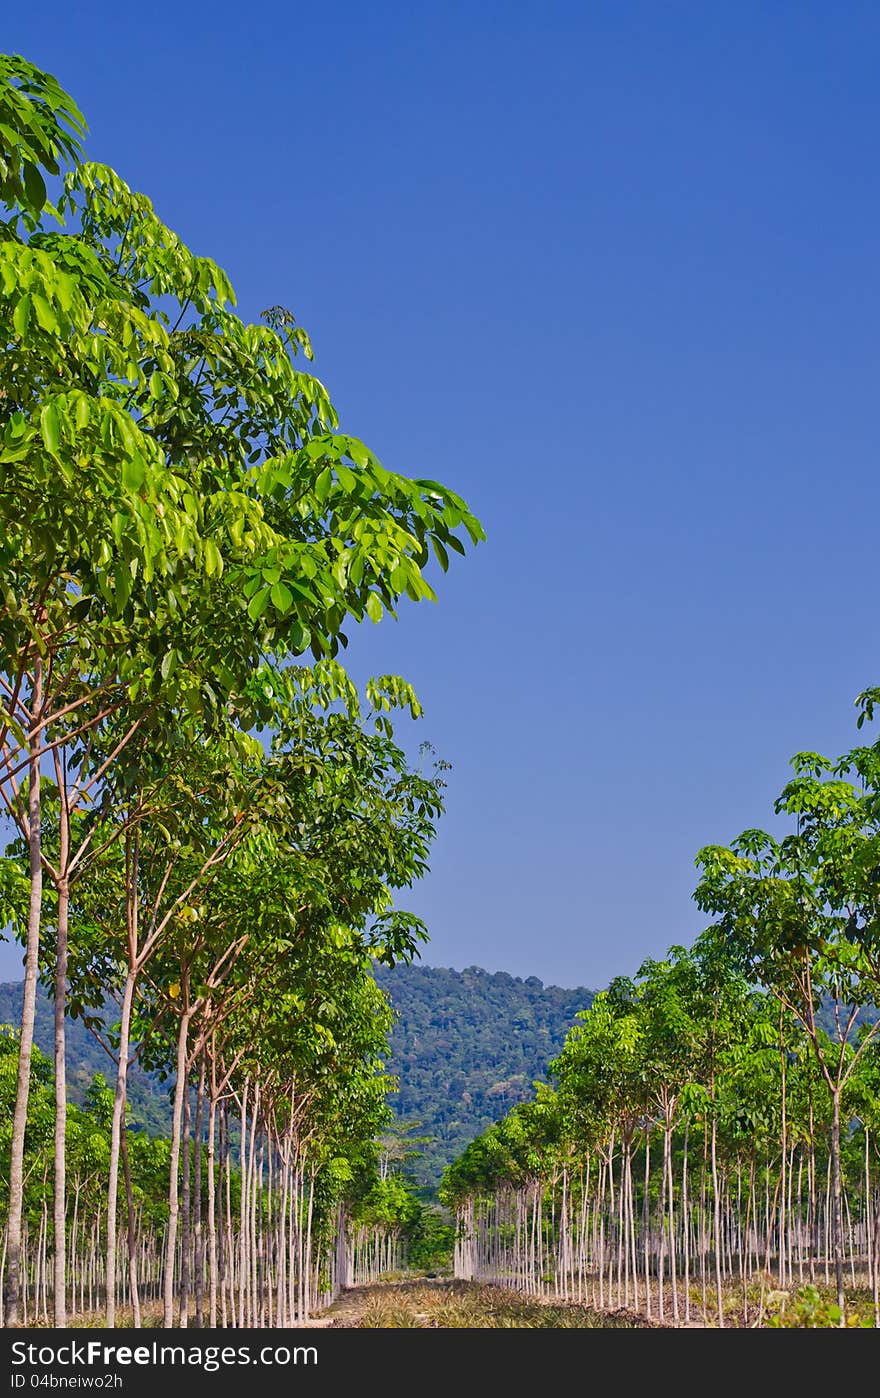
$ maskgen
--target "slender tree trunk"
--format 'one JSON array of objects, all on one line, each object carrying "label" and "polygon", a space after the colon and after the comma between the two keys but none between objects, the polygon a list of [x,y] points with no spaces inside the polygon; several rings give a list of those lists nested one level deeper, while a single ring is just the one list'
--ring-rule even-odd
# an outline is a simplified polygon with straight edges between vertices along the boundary
[{"label": "slender tree trunk", "polygon": [[716,1292],[719,1329],[724,1327],[722,1278],[721,1206],[717,1162],[717,1123],[714,1100],[711,1128],[711,1172],[713,1189],[715,1273],[716,1281]]},{"label": "slender tree trunk", "polygon": [[71,1291],[72,1313],[76,1316],[77,1306],[76,1276],[77,1272],[77,1243],[78,1235],[79,1203],[81,1184],[78,1174],[75,1178],[73,1214],[71,1228],[70,1246],[69,1250],[71,1262]]},{"label": "slender tree trunk", "polygon": [[30,760],[28,766],[28,837],[30,888],[25,966],[16,1092],[10,1158],[8,1226],[8,1279],[6,1323],[9,1328],[19,1326],[22,1308],[24,1167],[24,1154],[35,1016],[42,896],[40,772],[39,757],[34,755],[42,742],[38,726],[42,720],[43,698],[43,661],[38,655],[34,663],[34,679],[31,700]]},{"label": "slender tree trunk", "polygon": [[309,1313],[312,1252],[312,1234],[314,1191],[314,1171],[310,1172],[308,1206],[307,1211],[305,1260],[304,1267],[306,1279],[305,1302],[305,1310],[302,1319],[307,1321]]},{"label": "slender tree trunk", "polygon": [[131,1016],[137,972],[129,968],[124,988],[122,1000],[117,1072],[111,1128],[108,1180],[106,1256],[106,1300],[105,1323],[109,1329],[116,1326],[117,1223],[119,1167],[122,1135],[125,1129],[125,1117],[127,1086],[127,1073],[130,1043]]},{"label": "slender tree trunk", "polygon": [[248,1156],[247,1150],[248,1140],[248,1113],[249,1079],[246,1077],[243,1088],[241,1110],[240,1171],[239,1244],[240,1265],[238,1290],[239,1294],[239,1326],[243,1327],[246,1323],[246,1302],[249,1296],[248,1283],[249,1250],[248,1245],[248,1172],[247,1168]]},{"label": "slender tree trunk", "polygon": [[840,1150],[840,1089],[838,1085],[832,1093],[831,1167],[832,1177],[832,1247],[837,1297],[837,1304],[841,1312],[841,1326],[844,1322],[844,1279],[842,1184]]},{"label": "slender tree trunk", "polygon": [[195,1328],[203,1328],[204,1250],[204,1242],[202,1220],[202,1197],[203,1121],[206,1071],[203,1057],[201,1062],[197,1092],[194,1138],[194,1194],[193,1198],[195,1249]]},{"label": "slender tree trunk", "polygon": [[233,1328],[237,1325],[235,1305],[235,1255],[233,1244],[231,1186],[230,1130],[228,1107],[224,1107],[223,1116],[223,1129],[224,1142],[223,1149],[225,1196],[225,1224],[223,1258],[223,1283],[221,1289],[221,1295],[223,1310],[223,1327],[226,1325],[227,1292],[229,1309]]},{"label": "slender tree trunk", "polygon": [[786,1059],[783,1035],[783,1012],[780,1006],[779,1032],[780,1036],[781,1079],[781,1148],[779,1205],[778,1222],[779,1229],[778,1260],[779,1284],[783,1290],[790,1279],[786,1253],[787,1233],[786,1204],[786,1175],[788,1142],[787,1137],[787,1088]]},{"label": "slender tree trunk", "polygon": [[121,1139],[121,1150],[127,1210],[127,1236],[129,1260],[129,1283],[130,1297],[133,1313],[133,1328],[141,1328],[141,1317],[138,1282],[137,1255],[137,1236],[132,1185],[130,1168],[127,1133],[123,1131]]},{"label": "slender tree trunk", "polygon": [[[53,1264],[54,1322],[56,1329],[67,1326],[66,1283],[66,1133],[67,1109],[65,1024],[67,987],[68,945],[69,885],[65,877],[57,882],[58,913],[57,918],[57,941],[54,998],[54,1090],[55,1102],[53,1210],[54,1242]],[[62,800],[60,867],[65,870],[68,858],[69,838],[66,805]]]},{"label": "slender tree trunk", "polygon": [[174,1284],[179,1207],[179,1171],[184,1097],[187,1090],[186,1072],[187,1064],[187,1042],[190,1013],[186,1011],[181,1015],[178,1036],[176,1060],[176,1077],[170,1157],[169,1208],[163,1290],[163,1324],[166,1329],[174,1328]]},{"label": "slender tree trunk", "polygon": [[688,1185],[688,1167],[689,1121],[686,1120],[684,1130],[683,1156],[682,1162],[681,1203],[681,1212],[683,1220],[683,1262],[684,1274],[683,1279],[685,1303],[685,1323],[690,1324],[690,1211]]},{"label": "slender tree trunk", "polygon": [[817,1171],[812,1101],[811,1100],[809,1115],[808,1191],[808,1221],[807,1228],[808,1250],[808,1275],[811,1283],[815,1283],[815,1271],[817,1255],[817,1218],[818,1214],[817,1195]]},{"label": "slender tree trunk", "polygon": [[191,1117],[190,1092],[187,1084],[183,1097],[181,1211],[181,1258],[179,1288],[179,1328],[188,1328],[189,1294],[190,1278],[189,1263],[191,1203],[190,1174],[190,1121]]},{"label": "slender tree trunk", "polygon": [[665,1273],[667,1249],[667,1227],[666,1223],[668,1199],[667,1190],[668,1177],[667,1160],[668,1135],[664,1128],[661,1162],[661,1184],[659,1213],[658,1288],[658,1313],[661,1320],[665,1320]]},{"label": "slender tree trunk", "polygon": [[218,1284],[216,1206],[215,1146],[217,1101],[212,1087],[209,1103],[207,1153],[207,1209],[208,1255],[209,1324],[212,1329],[217,1326],[217,1290]]},{"label": "slender tree trunk", "polygon": [[34,1318],[38,1320],[42,1304],[44,1312],[44,1320],[48,1323],[48,1313],[46,1305],[46,1287],[45,1266],[46,1240],[48,1229],[48,1213],[45,1195],[47,1180],[44,1172],[43,1185],[43,1198],[34,1264]]},{"label": "slender tree trunk", "polygon": [[667,1118],[665,1137],[666,1166],[668,1177],[668,1227],[669,1243],[668,1248],[672,1297],[673,1320],[677,1324],[680,1320],[675,1223],[675,1210],[672,1141],[673,1128],[671,1120]]},{"label": "slender tree trunk", "polygon": [[880,1328],[880,1191],[878,1191],[877,1204],[872,1216],[871,1212],[873,1201],[869,1199],[869,1211],[868,1226],[873,1228],[873,1257],[874,1261],[872,1285],[872,1296],[875,1328]]},{"label": "slender tree trunk", "polygon": [[650,1320],[652,1313],[650,1238],[650,1125],[646,1123],[645,1134],[645,1156],[643,1206],[642,1210],[646,1316]]}]

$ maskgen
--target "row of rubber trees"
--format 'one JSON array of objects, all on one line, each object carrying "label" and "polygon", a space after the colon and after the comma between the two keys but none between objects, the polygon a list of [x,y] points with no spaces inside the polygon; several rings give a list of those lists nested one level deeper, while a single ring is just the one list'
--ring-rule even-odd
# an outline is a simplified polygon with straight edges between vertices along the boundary
[{"label": "row of rubber trees", "polygon": [[[732,1039],[704,1063],[705,1072],[690,1077],[684,1053],[666,1080],[634,1020],[644,1013],[622,1005],[613,986],[583,1014],[553,1066],[559,1087],[546,1087],[475,1141],[446,1172],[442,1194],[458,1215],[455,1274],[603,1308],[622,1308],[671,1322],[760,1323],[774,1294],[812,1282],[834,1287],[839,1262],[845,1287],[869,1292],[878,1319],[878,1231],[880,1227],[880,1174],[877,1054],[865,1054],[845,1093],[842,1163],[842,1236],[835,1240],[829,1105],[803,1037],[781,1039],[778,1007],[753,995],[751,1023],[745,1016]],[[680,959],[651,966],[649,977],[678,978],[686,964]]]},{"label": "row of rubber trees", "polygon": [[[434,595],[424,572],[483,536],[463,500],[442,485],[389,472],[363,443],[342,431],[324,385],[300,364],[313,358],[309,338],[286,307],[271,306],[254,325],[237,316],[231,282],[212,260],[196,255],[110,167],[83,159],[83,115],[55,79],[20,56],[0,55],[0,541],[0,804],[13,836],[0,867],[0,921],[24,946],[23,1007],[8,1065],[3,1270],[4,1322],[16,1326],[37,1305],[63,1327],[74,1299],[100,1294],[111,1326],[121,1290],[136,1314],[143,1294],[161,1303],[165,1324],[186,1323],[191,1310],[238,1325],[302,1316],[339,1269],[333,1220],[381,1115],[384,1010],[370,984],[371,958],[408,959],[425,929],[395,905],[398,895],[422,875],[442,802],[442,766],[408,758],[392,737],[391,711],[420,709],[405,681],[384,675],[359,694],[336,659],[349,627]],[[111,1091],[106,1159],[83,1145],[67,1082],[69,1017],[87,1024],[106,1049]],[[143,1193],[128,1112],[130,1063],[174,1082],[169,1120],[153,1124],[168,1137],[164,1204]],[[34,1042],[40,984],[52,1000],[51,1120],[34,1110],[42,1091]]]}]

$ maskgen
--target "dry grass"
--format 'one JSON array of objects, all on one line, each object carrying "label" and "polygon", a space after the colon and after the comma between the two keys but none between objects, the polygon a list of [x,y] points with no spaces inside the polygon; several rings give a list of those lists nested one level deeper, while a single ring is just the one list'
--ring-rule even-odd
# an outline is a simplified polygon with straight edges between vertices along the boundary
[{"label": "dry grass", "polygon": [[[344,1293],[324,1316],[323,1324],[343,1328],[672,1328],[671,1297],[666,1299],[666,1320],[659,1320],[655,1299],[652,1319],[628,1309],[601,1310],[588,1305],[549,1301],[523,1295],[503,1286],[447,1280],[420,1279],[353,1289]],[[724,1289],[725,1328],[759,1328],[780,1326],[800,1328],[829,1327],[837,1324],[837,1312],[833,1305],[833,1287],[806,1288],[796,1284],[784,1292],[774,1286],[774,1278],[757,1274],[747,1286],[745,1299],[740,1288],[728,1284]],[[715,1328],[719,1325],[713,1292],[707,1292],[705,1315],[699,1288],[692,1287],[690,1322],[684,1322],[684,1296],[680,1295],[681,1309],[680,1327]],[[867,1288],[848,1288],[846,1322],[850,1328],[873,1324],[873,1303]]]},{"label": "dry grass", "polygon": [[416,1281],[385,1288],[373,1287],[363,1297],[363,1304],[358,1307],[354,1294],[349,1294],[348,1305],[333,1323],[340,1328],[648,1328],[652,1325],[641,1317],[625,1312],[602,1312],[585,1306],[548,1304],[501,1287],[456,1281]]},{"label": "dry grass", "polygon": [[[68,1328],[103,1329],[105,1322],[105,1312],[103,1307],[92,1311],[80,1312],[68,1318]],[[163,1319],[163,1303],[156,1301],[141,1303],[141,1328],[161,1328]],[[124,1329],[133,1328],[134,1321],[131,1307],[117,1306],[116,1319],[116,1328]],[[50,1310],[50,1319],[46,1320],[42,1315],[35,1317],[28,1316],[28,1327],[43,1329],[53,1327]]]}]

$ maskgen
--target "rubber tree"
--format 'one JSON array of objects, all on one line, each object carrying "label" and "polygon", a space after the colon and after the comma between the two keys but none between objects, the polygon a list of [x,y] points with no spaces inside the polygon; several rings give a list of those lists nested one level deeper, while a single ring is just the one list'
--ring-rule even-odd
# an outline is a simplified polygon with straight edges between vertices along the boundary
[{"label": "rubber tree", "polygon": [[[0,228],[0,324],[4,345],[0,406],[0,522],[3,538],[2,604],[0,608],[0,788],[5,806],[28,843],[31,886],[19,1070],[10,1184],[9,1259],[9,1321],[16,1324],[20,1261],[23,1132],[26,1116],[44,865],[40,842],[42,757],[52,750],[50,731],[53,714],[76,715],[83,695],[67,691],[81,653],[76,631],[102,571],[125,560],[147,571],[162,557],[166,527],[187,527],[173,507],[174,492],[155,445],[139,436],[117,404],[90,391],[97,357],[111,374],[125,361],[125,343],[135,333],[123,307],[97,315],[106,291],[94,262],[53,258],[44,247],[45,184],[39,170],[57,175],[61,158],[77,158],[82,123],[79,113],[54,80],[20,59],[0,60],[0,108],[5,118],[0,155],[0,196],[13,213]],[[63,1238],[56,1266],[63,1322]],[[106,576],[104,585],[109,612],[120,613]],[[161,495],[167,497],[167,522],[161,522],[155,512]]]}]

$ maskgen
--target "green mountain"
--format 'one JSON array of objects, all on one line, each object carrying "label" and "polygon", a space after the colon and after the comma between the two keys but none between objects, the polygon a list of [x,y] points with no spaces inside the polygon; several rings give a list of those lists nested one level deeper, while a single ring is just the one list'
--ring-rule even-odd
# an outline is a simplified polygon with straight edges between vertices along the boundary
[{"label": "green mountain", "polygon": [[[390,996],[396,1017],[387,1067],[400,1081],[400,1091],[389,1100],[401,1124],[418,1123],[411,1135],[430,1138],[418,1147],[422,1153],[410,1165],[410,1173],[423,1185],[436,1185],[443,1168],[477,1134],[531,1094],[534,1080],[546,1078],[546,1063],[558,1051],[577,1012],[591,1003],[593,992],[582,987],[572,990],[543,985],[537,977],[522,979],[503,972],[491,973],[473,965],[463,971],[417,965],[376,968],[376,978]],[[77,1022],[67,1021],[68,1075],[71,1098],[80,1103],[94,1074],[100,1072],[113,1082],[113,1062],[88,1030]],[[132,1120],[148,1131],[167,1134],[169,1085],[134,1068],[128,1077]],[[47,1055],[52,1055],[53,1023],[52,1002],[41,994],[37,1003],[36,1043]],[[20,1024],[21,983],[0,984],[0,1023]]]},{"label": "green mountain", "polygon": [[470,1140],[508,1112],[512,1105],[531,1096],[534,1081],[546,1079],[547,1062],[558,1052],[577,1012],[589,1006],[595,993],[583,987],[568,989],[544,985],[537,977],[517,978],[504,972],[492,973],[474,965],[462,970],[415,965],[376,969],[376,978],[389,995],[396,1014],[388,1069],[399,1077],[400,1090],[390,1101],[400,1123],[420,1123],[412,1134],[431,1138],[419,1147],[423,1154],[410,1165],[410,1172],[421,1184],[436,1185],[445,1164],[453,1160]]}]

